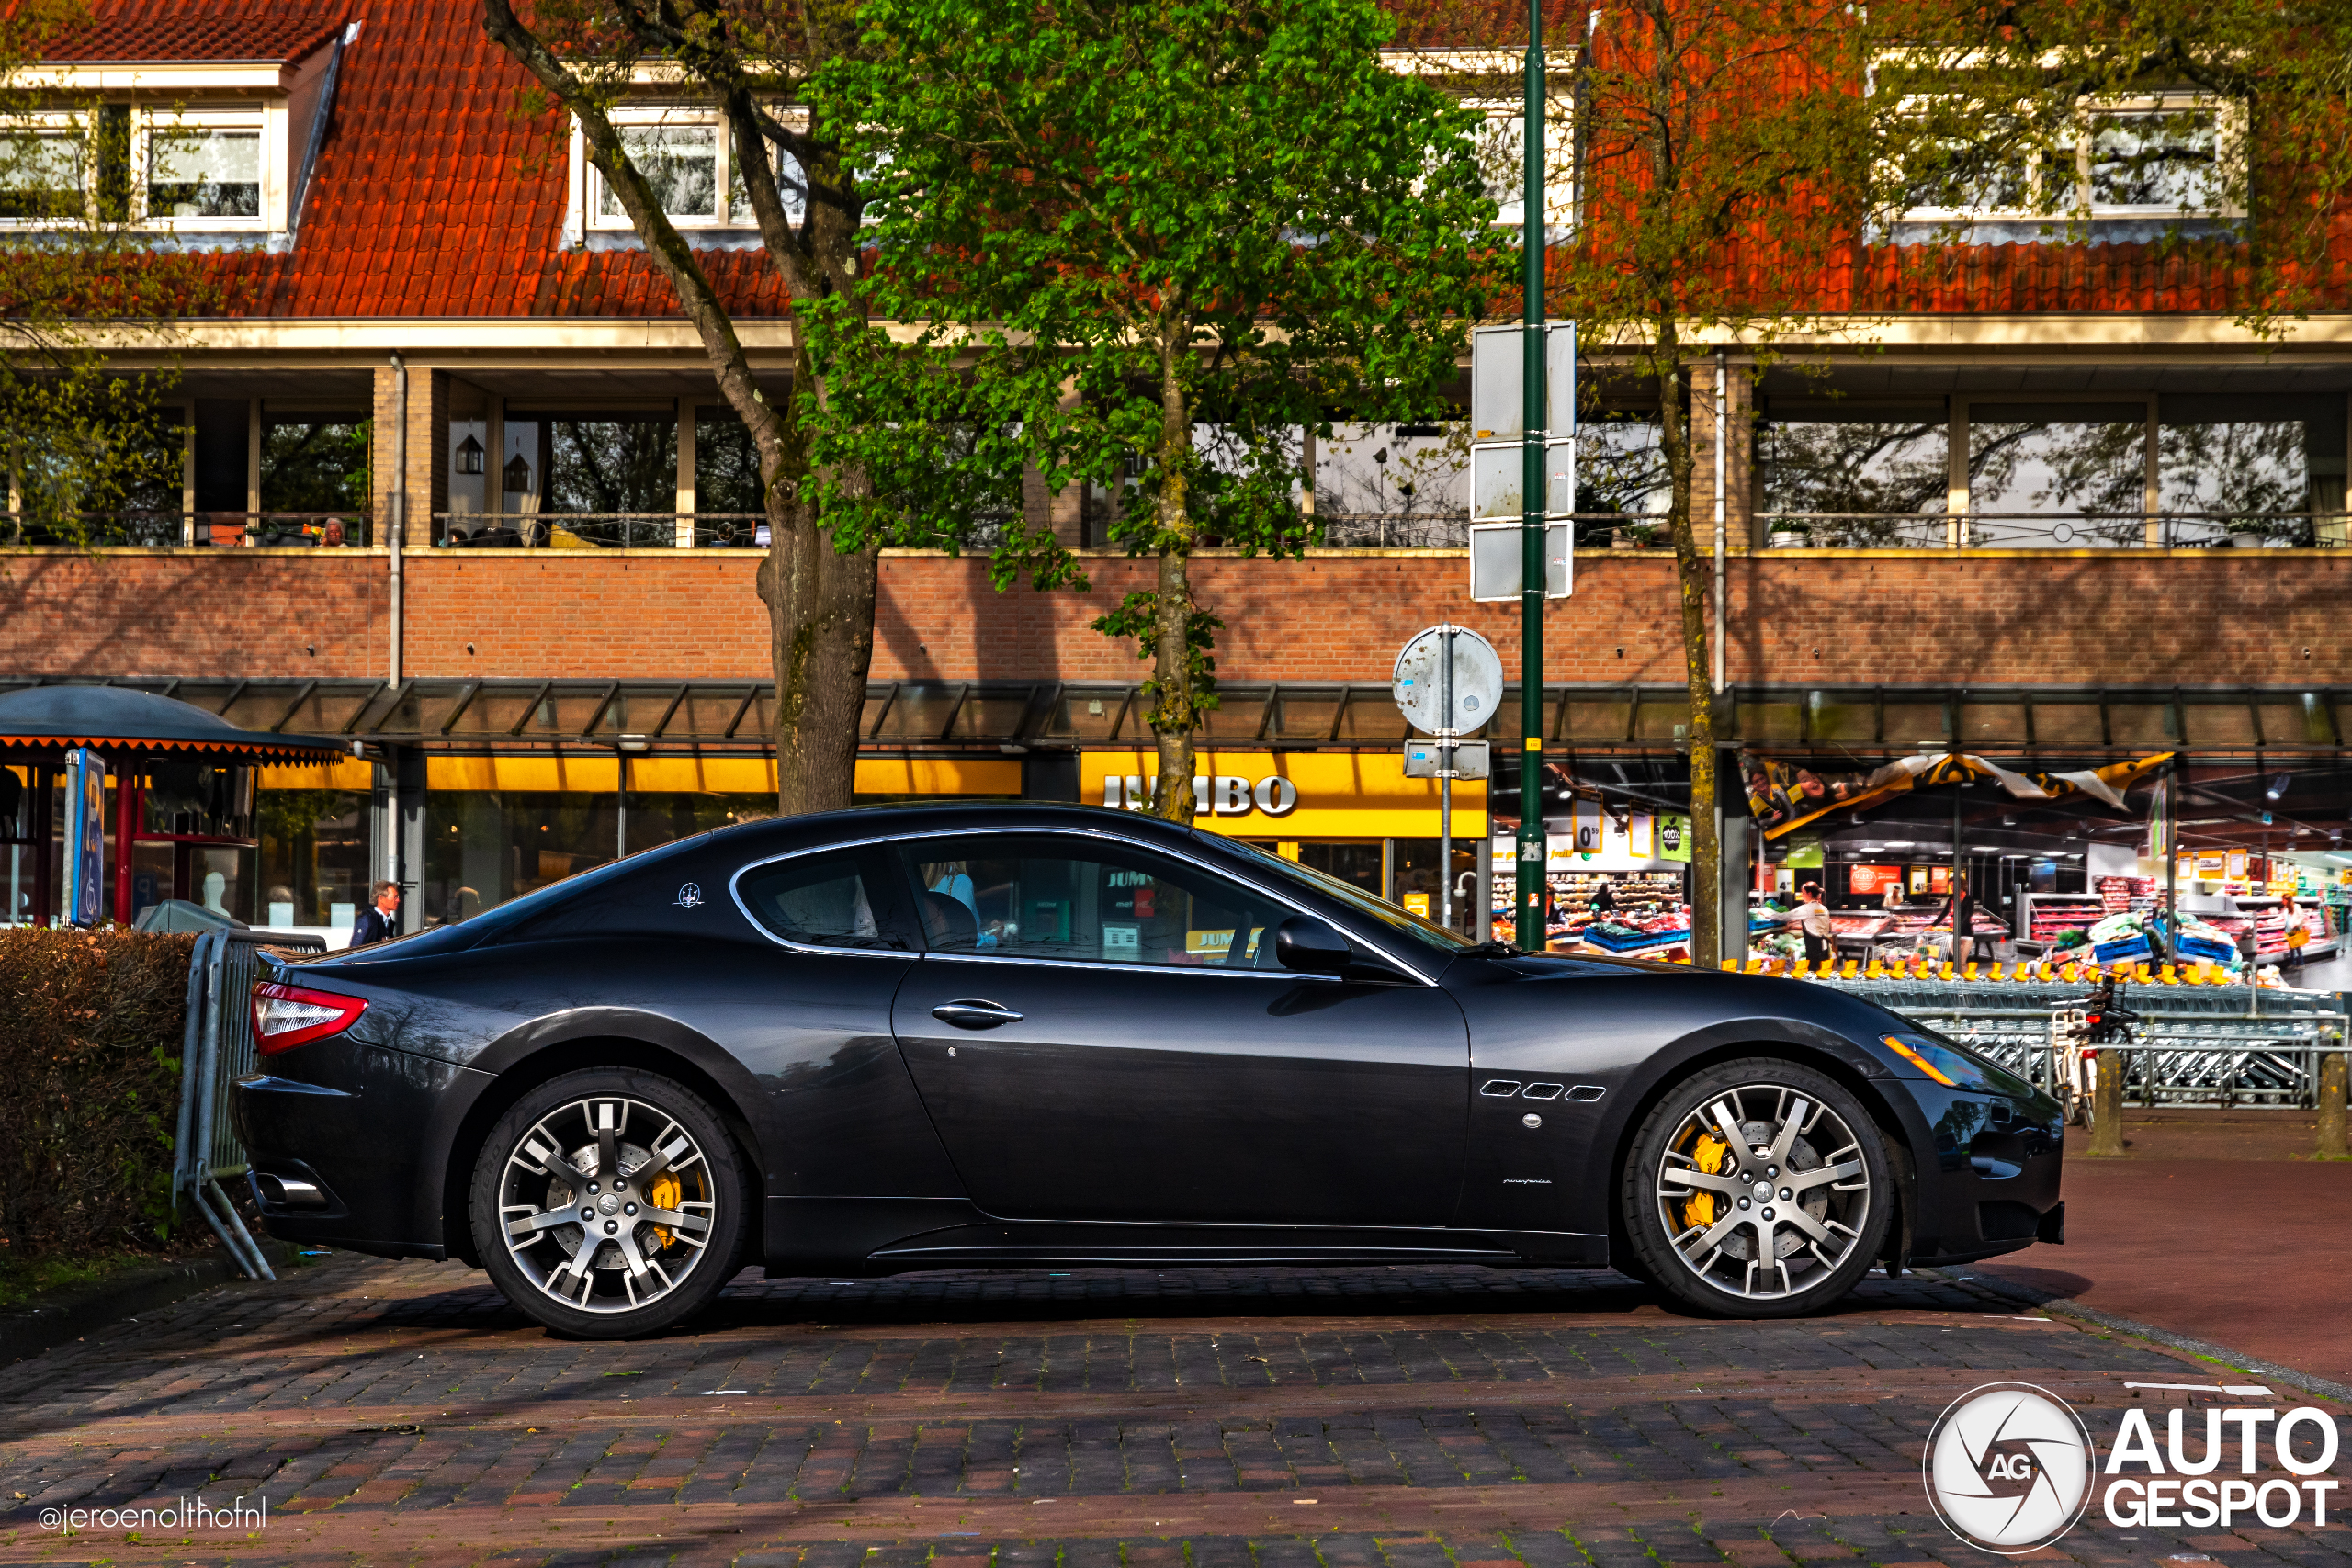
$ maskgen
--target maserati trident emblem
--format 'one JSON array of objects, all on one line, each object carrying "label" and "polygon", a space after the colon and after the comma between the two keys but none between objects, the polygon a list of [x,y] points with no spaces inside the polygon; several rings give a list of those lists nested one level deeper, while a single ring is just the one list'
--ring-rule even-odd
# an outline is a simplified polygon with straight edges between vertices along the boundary
[{"label": "maserati trident emblem", "polygon": [[698,908],[703,902],[703,897],[697,884],[689,881],[681,886],[675,901],[675,907],[686,908]]}]

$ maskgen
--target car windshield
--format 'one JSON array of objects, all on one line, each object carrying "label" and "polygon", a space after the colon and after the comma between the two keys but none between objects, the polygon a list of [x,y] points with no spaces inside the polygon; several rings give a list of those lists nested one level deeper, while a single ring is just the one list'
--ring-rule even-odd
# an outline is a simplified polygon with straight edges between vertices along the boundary
[{"label": "car windshield", "polygon": [[1304,864],[1277,856],[1246,841],[1227,839],[1222,842],[1246,852],[1289,881],[1304,885],[1323,895],[1338,898],[1355,910],[1376,919],[1388,928],[1449,955],[1471,950],[1479,945],[1470,939],[1415,915],[1398,906],[1372,896],[1351,883]]}]

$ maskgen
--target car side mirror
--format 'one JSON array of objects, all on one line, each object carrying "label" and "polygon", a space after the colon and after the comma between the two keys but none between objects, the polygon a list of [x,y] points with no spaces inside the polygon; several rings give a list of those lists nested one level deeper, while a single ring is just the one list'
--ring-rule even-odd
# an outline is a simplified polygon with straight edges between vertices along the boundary
[{"label": "car side mirror", "polygon": [[1282,968],[1297,972],[1337,974],[1346,970],[1353,961],[1353,951],[1348,940],[1332,926],[1310,917],[1296,914],[1283,920],[1274,932],[1275,958]]}]

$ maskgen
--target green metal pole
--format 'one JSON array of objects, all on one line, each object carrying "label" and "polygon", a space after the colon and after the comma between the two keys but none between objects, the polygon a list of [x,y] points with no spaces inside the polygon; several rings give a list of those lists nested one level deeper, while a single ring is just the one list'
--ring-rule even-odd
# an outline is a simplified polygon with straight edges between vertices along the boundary
[{"label": "green metal pole", "polygon": [[1544,166],[1545,96],[1541,0],[1530,0],[1523,110],[1524,193],[1522,221],[1523,277],[1524,430],[1523,448],[1521,818],[1515,887],[1517,945],[1530,951],[1543,951],[1546,941],[1544,905],[1546,840],[1544,825],[1542,744],[1545,729],[1544,614],[1546,581],[1544,542],[1546,246]]}]

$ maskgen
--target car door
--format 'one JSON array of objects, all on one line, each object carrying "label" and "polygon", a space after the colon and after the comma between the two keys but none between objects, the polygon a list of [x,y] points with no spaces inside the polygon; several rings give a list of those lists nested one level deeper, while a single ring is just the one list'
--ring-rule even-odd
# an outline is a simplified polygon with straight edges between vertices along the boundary
[{"label": "car door", "polygon": [[1284,972],[1272,964],[1273,928],[1296,909],[1224,874],[1106,833],[1076,831],[928,836],[899,846],[924,918],[927,952],[899,987],[891,1021],[910,1069],[973,1200],[1000,1218],[1354,1225],[1440,1225],[1451,1219],[1460,1192],[1467,1111],[1467,1033],[1460,1009],[1445,992],[1398,969],[1393,981],[1347,980]]}]

